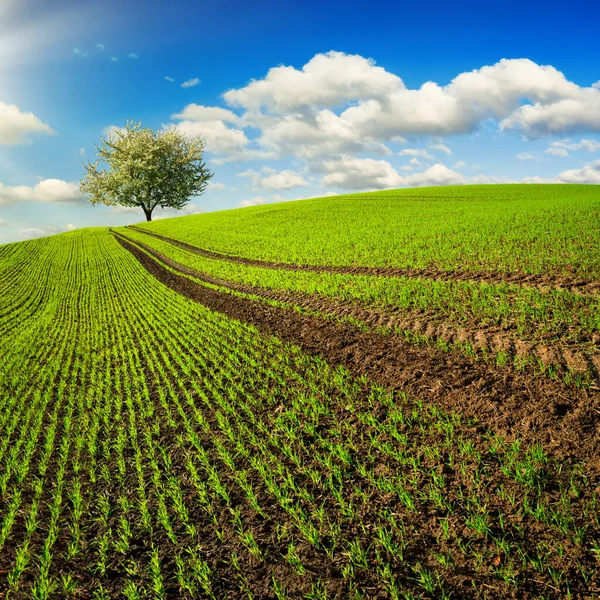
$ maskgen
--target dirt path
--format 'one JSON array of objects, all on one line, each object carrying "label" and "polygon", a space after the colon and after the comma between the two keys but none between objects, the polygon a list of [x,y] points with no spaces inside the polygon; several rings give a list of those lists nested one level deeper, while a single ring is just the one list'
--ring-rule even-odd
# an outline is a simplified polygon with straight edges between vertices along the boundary
[{"label": "dirt path", "polygon": [[229,317],[254,326],[264,335],[272,335],[301,347],[308,353],[320,355],[331,364],[340,364],[356,375],[366,375],[374,382],[393,390],[400,390],[468,417],[476,417],[481,425],[510,439],[519,436],[527,442],[540,442],[555,458],[585,461],[590,478],[600,474],[600,396],[599,391],[570,388],[547,378],[495,367],[486,362],[472,360],[458,353],[441,351],[435,347],[409,343],[400,337],[363,331],[350,323],[339,323],[237,296],[209,288],[171,271],[131,243],[117,236],[118,242],[136,257],[148,272],[175,291]]},{"label": "dirt path", "polygon": [[389,277],[403,277],[420,278],[447,281],[468,281],[494,284],[509,283],[548,291],[553,289],[570,291],[583,295],[596,295],[600,290],[600,281],[588,281],[556,275],[546,274],[503,273],[487,272],[453,271],[442,270],[386,267],[352,266],[327,266],[281,263],[266,261],[219,253],[199,248],[178,240],[157,234],[135,226],[128,226],[136,231],[143,233],[207,258],[264,268],[296,271]]}]

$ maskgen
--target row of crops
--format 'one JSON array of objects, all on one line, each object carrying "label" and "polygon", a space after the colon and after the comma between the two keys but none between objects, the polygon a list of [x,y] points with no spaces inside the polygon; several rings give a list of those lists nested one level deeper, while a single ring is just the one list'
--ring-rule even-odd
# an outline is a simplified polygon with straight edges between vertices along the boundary
[{"label": "row of crops", "polygon": [[[414,338],[415,330],[423,337],[442,344],[456,340],[456,350],[469,353],[484,350],[498,365],[508,363],[563,379],[570,384],[585,385],[597,380],[600,358],[596,344],[600,336],[600,306],[598,294],[549,286],[534,287],[502,282],[492,283],[419,277],[355,275],[266,268],[236,262],[205,257],[194,251],[134,228],[119,228],[116,232],[144,248],[150,249],[193,272],[237,285],[241,284],[259,290],[275,291],[295,295],[300,303],[308,295],[351,307],[374,310],[391,318],[387,333],[400,333]],[[359,316],[348,310],[348,319]]]},{"label": "row of crops", "polygon": [[600,258],[597,250],[600,243],[600,196],[596,185],[544,185],[512,184],[508,185],[471,185],[380,191],[252,207],[239,211],[224,211],[141,224],[143,228],[214,251],[272,261],[324,265],[370,265],[478,271],[516,272],[564,275],[591,280],[600,280]]},{"label": "row of crops", "polygon": [[526,439],[505,439],[492,429],[397,391],[389,392],[299,349],[185,299],[153,278],[108,230],[90,230],[0,248],[0,278],[4,301],[0,315],[0,595],[15,598],[481,598],[546,598],[581,597],[600,592],[600,516],[597,483],[586,465],[554,458]]}]

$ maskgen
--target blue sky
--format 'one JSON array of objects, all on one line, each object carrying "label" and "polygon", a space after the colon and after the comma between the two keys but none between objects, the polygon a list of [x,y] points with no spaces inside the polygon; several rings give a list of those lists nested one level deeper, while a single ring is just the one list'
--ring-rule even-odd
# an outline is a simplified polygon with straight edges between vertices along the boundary
[{"label": "blue sky", "polygon": [[541,181],[600,183],[600,49],[595,28],[600,11],[592,2],[536,3],[423,2],[406,5],[396,2],[240,2],[144,1],[0,0],[0,243],[91,225],[125,224],[140,221],[143,213],[87,204],[77,185],[83,174],[82,161],[93,158],[94,145],[110,126],[123,126],[129,117],[153,128],[175,127],[187,135],[203,135],[207,142],[207,160],[214,173],[213,183],[202,197],[193,199],[185,213],[208,211],[315,196],[374,189],[454,183]]}]

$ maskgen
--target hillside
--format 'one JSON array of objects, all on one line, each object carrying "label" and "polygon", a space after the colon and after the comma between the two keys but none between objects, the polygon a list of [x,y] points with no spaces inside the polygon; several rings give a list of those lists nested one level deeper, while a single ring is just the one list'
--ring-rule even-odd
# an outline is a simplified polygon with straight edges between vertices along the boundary
[{"label": "hillside", "polygon": [[317,199],[164,220],[132,227],[82,230],[0,247],[0,598],[482,598],[581,598],[599,594],[600,502],[600,306],[600,186],[536,186],[502,185],[404,190]]}]

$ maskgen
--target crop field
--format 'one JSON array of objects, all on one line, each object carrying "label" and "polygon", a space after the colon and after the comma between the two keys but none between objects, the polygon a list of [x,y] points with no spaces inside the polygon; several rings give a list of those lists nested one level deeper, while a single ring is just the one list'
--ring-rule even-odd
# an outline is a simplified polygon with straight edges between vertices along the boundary
[{"label": "crop field", "polygon": [[0,247],[0,598],[163,599],[367,599],[600,598],[600,186],[518,186],[514,185],[420,189],[337,197],[171,219],[133,227],[87,229]]}]

